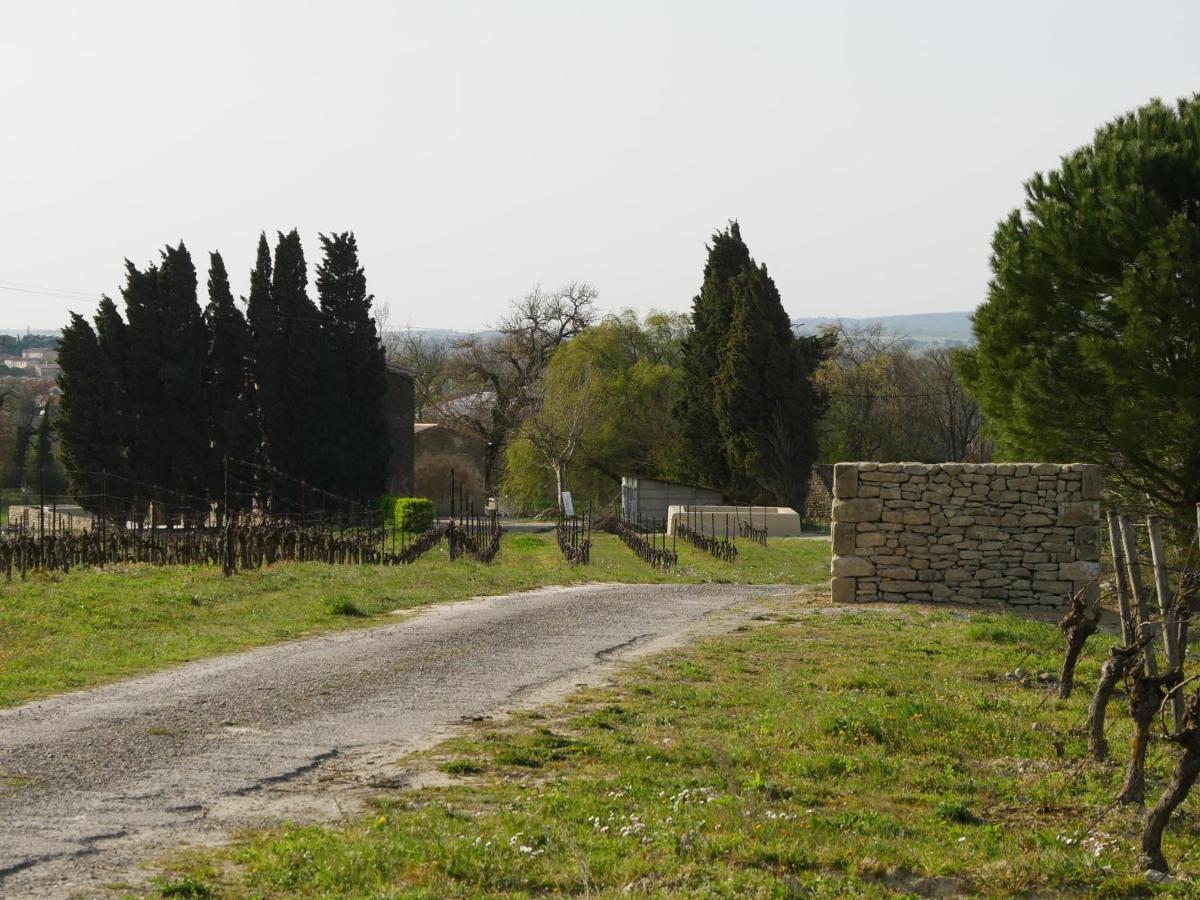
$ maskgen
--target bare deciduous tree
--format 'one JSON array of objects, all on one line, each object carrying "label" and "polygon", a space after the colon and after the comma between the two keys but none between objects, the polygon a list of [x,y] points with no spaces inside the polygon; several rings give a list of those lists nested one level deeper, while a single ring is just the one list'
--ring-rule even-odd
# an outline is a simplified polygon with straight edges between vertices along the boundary
[{"label": "bare deciduous tree", "polygon": [[551,292],[538,287],[511,303],[510,310],[490,334],[472,335],[456,342],[446,368],[455,388],[439,405],[441,417],[488,440],[488,469],[493,473],[500,453],[533,409],[544,370],[555,349],[594,322],[597,291],[585,282],[571,282]]}]

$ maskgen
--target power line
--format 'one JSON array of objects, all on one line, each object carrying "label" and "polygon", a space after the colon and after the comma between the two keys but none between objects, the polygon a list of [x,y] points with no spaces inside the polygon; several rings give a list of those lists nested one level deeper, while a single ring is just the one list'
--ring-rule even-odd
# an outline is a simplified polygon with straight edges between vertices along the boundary
[{"label": "power line", "polygon": [[44,296],[56,296],[71,299],[98,299],[99,295],[64,289],[60,289],[24,283],[5,281],[0,281],[0,290]]}]

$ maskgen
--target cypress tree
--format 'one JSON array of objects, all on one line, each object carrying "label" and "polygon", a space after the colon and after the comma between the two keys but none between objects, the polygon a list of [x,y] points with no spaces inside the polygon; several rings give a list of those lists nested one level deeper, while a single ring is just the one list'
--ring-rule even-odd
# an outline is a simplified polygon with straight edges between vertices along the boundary
[{"label": "cypress tree", "polygon": [[160,370],[162,374],[164,423],[171,449],[168,480],[164,484],[180,494],[173,501],[188,508],[200,508],[207,489],[207,475],[211,462],[208,430],[198,414],[207,408],[205,377],[208,346],[208,336],[197,294],[197,273],[189,252],[182,242],[177,247],[165,249],[159,270],[160,300],[163,308]]},{"label": "cypress tree", "polygon": [[163,356],[162,335],[165,327],[159,292],[159,274],[157,266],[151,265],[143,271],[126,259],[126,283],[122,289],[127,326],[123,378],[126,407],[125,429],[128,436],[127,450],[131,476],[144,486],[134,492],[143,501],[153,498],[149,485],[166,486],[170,480],[170,458],[172,450],[167,432],[161,368]]},{"label": "cypress tree", "polygon": [[62,370],[57,380],[61,393],[59,413],[53,424],[60,440],[61,456],[78,502],[89,510],[100,512],[104,505],[105,471],[121,479],[129,476],[129,472],[117,420],[111,412],[119,408],[120,390],[116,372],[104,353],[92,327],[78,314],[72,313],[70,323],[63,329],[59,344],[58,362]]},{"label": "cypress tree", "polygon": [[[259,358],[258,381],[262,391],[262,423],[268,458],[274,466],[291,476],[324,488],[330,480],[327,422],[334,414],[324,377],[326,355],[322,340],[320,312],[307,295],[307,271],[298,232],[294,229],[286,235],[280,233],[276,247],[270,290],[269,311],[262,318],[261,339],[256,329],[257,346],[267,351]],[[294,487],[288,491],[293,501],[299,500],[299,492]]]},{"label": "cypress tree", "polygon": [[732,283],[734,308],[729,328],[720,349],[720,362],[714,379],[713,408],[733,491],[749,499],[764,499],[802,510],[807,495],[812,466],[817,457],[816,424],[823,407],[811,381],[816,367],[830,348],[826,338],[796,338],[776,287],[765,267],[751,262]]},{"label": "cypress tree", "polygon": [[118,404],[110,413],[115,419],[123,447],[128,447],[132,440],[129,431],[132,423],[128,406],[126,369],[129,350],[128,326],[122,318],[113,300],[107,296],[102,296],[97,312],[93,319],[100,349],[114,372],[118,387]]},{"label": "cypress tree", "polygon": [[250,367],[253,350],[249,325],[233,299],[225,266],[219,253],[210,253],[208,284],[209,301],[204,313],[208,336],[207,370],[208,428],[211,450],[208,488],[211,495],[222,503],[224,494],[224,463],[226,459],[254,461],[258,450],[259,436],[252,377]]},{"label": "cypress tree", "polygon": [[692,329],[683,346],[680,386],[675,411],[684,457],[684,476],[699,482],[716,486],[726,486],[731,478],[713,405],[714,376],[720,364],[720,349],[730,327],[734,309],[732,282],[750,263],[749,251],[741,236],[739,224],[735,220],[723,231],[714,234],[708,252],[701,291],[693,300]]},{"label": "cypress tree", "polygon": [[320,236],[325,256],[317,271],[317,285],[328,359],[326,377],[334,402],[327,422],[331,427],[326,441],[331,488],[366,502],[383,491],[390,453],[383,407],[386,379],[385,353],[371,310],[374,297],[367,293],[365,275],[358,258],[356,241],[352,232]]},{"label": "cypress tree", "polygon": [[66,486],[54,455],[51,425],[53,410],[52,404],[47,403],[40,415],[34,454],[33,471],[37,473],[40,486],[48,497],[60,494]]},{"label": "cypress tree", "polygon": [[128,320],[124,376],[125,391],[132,420],[128,424],[130,462],[135,478],[143,483],[143,490],[173,507],[202,508],[209,457],[207,426],[197,423],[197,411],[206,409],[204,373],[208,338],[196,294],[196,271],[185,245],[164,249],[160,266],[150,265],[143,271],[127,261],[127,282],[123,292]]}]

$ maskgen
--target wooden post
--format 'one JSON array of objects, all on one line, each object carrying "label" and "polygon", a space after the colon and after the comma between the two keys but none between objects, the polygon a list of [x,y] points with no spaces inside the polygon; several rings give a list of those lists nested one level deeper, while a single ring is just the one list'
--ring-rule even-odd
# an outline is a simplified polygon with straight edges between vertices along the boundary
[{"label": "wooden post", "polygon": [[1129,592],[1119,519],[1115,512],[1110,511],[1107,516],[1110,543],[1117,586],[1117,595],[1124,646],[1131,646],[1135,639],[1133,618],[1131,613]]},{"label": "wooden post", "polygon": [[[1156,594],[1163,623],[1164,646],[1169,669],[1182,671],[1182,661],[1177,641],[1178,637],[1175,610],[1169,582],[1159,519],[1153,515],[1147,518],[1147,524],[1154,574]],[[1176,690],[1171,694],[1176,731],[1181,728],[1184,714],[1184,698],[1181,691]]]},{"label": "wooden post", "polygon": [[1154,626],[1149,623],[1149,616],[1137,553],[1137,541],[1135,527],[1126,518],[1119,519],[1129,578],[1129,585],[1136,615],[1137,633],[1151,636],[1145,648],[1145,666],[1147,674],[1152,676],[1157,674],[1157,661],[1153,642]]}]

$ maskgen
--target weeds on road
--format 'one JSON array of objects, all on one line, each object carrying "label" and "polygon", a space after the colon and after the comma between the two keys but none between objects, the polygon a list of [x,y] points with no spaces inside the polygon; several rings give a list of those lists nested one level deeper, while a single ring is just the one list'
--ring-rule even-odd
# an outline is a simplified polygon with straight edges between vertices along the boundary
[{"label": "weeds on road", "polygon": [[128,566],[33,578],[26,582],[0,585],[0,706],[210,656],[327,631],[381,623],[388,612],[438,602],[588,580],[631,582],[729,580],[748,582],[814,583],[828,578],[829,547],[825,541],[775,541],[769,549],[750,547],[737,566],[722,565],[697,553],[672,575],[656,574],[611,536],[597,534],[591,567],[573,568],[565,562],[551,534],[507,536],[493,565],[448,560],[445,545],[436,547],[412,565],[400,567],[306,564],[283,564],[226,578],[213,567]]},{"label": "weeds on road", "polygon": [[[1062,642],[1053,625],[1004,616],[913,608],[835,615],[798,613],[636,665],[615,687],[582,691],[554,710],[525,714],[504,725],[482,724],[423,759],[452,777],[448,786],[384,794],[369,815],[342,828],[289,827],[248,836],[227,852],[184,861],[169,877],[192,877],[219,896],[519,896],[544,893],[722,896],[1022,895],[1187,893],[1188,884],[1150,886],[1135,869],[1140,825],[1134,812],[1110,808],[1122,765],[1088,763],[1081,724],[1088,690],[1062,702],[1037,674],[1056,670]],[[1200,836],[1196,814],[1186,808],[1167,838],[1180,875],[1200,875]],[[1094,683],[1110,639],[1090,642],[1078,669],[1080,684]],[[1168,774],[1169,758],[1151,753],[1150,780],[1160,784]],[[1129,738],[1128,717],[1113,716],[1114,746]]]}]

